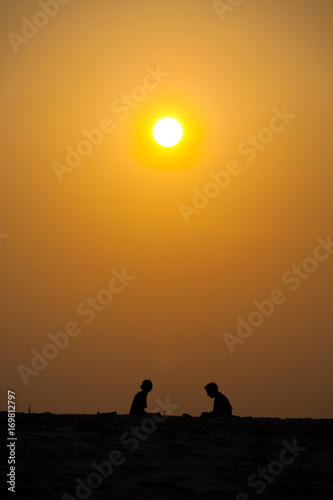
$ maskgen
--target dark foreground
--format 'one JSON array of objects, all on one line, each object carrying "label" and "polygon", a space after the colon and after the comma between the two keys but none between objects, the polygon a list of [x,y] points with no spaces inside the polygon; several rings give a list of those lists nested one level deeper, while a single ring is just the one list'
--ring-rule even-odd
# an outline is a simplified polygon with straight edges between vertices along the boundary
[{"label": "dark foreground", "polygon": [[[84,415],[16,414],[16,493],[9,493],[13,499],[89,499],[164,500],[180,499],[189,500],[203,499],[268,500],[331,500],[333,496],[332,444],[333,420],[247,418],[219,419],[180,417],[168,417],[158,422],[150,418],[109,415]],[[1,413],[1,435],[7,437],[7,413]],[[10,465],[2,463],[1,478],[3,488]]]}]

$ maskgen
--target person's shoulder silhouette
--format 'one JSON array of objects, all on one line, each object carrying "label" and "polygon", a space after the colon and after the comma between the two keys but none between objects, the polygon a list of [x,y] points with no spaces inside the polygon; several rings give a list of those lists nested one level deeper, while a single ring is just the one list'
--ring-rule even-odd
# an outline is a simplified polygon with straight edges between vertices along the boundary
[{"label": "person's shoulder silhouette", "polygon": [[134,397],[130,410],[129,414],[132,415],[145,415],[148,413],[144,410],[147,408],[147,397],[148,393],[152,390],[153,385],[151,381],[146,379],[142,382],[141,387],[141,391],[137,393]]}]

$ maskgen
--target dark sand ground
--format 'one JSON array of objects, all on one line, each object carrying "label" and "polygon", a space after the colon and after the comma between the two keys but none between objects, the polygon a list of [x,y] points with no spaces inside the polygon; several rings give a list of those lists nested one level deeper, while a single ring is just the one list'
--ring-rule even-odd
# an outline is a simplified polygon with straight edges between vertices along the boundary
[{"label": "dark sand ground", "polygon": [[[250,418],[233,418],[229,420],[213,418],[179,417],[166,417],[163,422],[156,423],[151,417],[147,419],[120,415],[86,415],[16,414],[17,441],[16,446],[16,494],[8,493],[8,498],[41,500],[58,499],[117,499],[138,500],[190,499],[285,500],[290,499],[333,500],[332,440],[333,434],[333,420]],[[119,452],[111,456],[115,463],[111,473],[111,465],[103,469],[108,478],[103,478],[91,464],[110,460],[110,453],[115,450]],[[0,414],[1,436],[7,437],[7,413]],[[5,486],[8,464],[1,463],[1,486]],[[86,484],[89,477],[90,489],[81,488],[76,491],[78,484],[75,478],[79,478]],[[268,480],[258,478],[258,468],[266,469]],[[286,448],[286,443],[302,449],[280,453]],[[132,437],[133,428],[138,427],[139,437]],[[255,474],[252,487],[248,483],[248,478]],[[281,464],[281,459],[292,463]]]}]

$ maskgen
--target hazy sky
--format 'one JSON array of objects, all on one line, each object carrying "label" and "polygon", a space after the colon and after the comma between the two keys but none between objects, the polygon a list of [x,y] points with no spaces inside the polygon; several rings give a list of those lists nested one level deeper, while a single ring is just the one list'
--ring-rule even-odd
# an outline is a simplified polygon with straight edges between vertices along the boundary
[{"label": "hazy sky", "polygon": [[[202,387],[213,380],[229,398],[236,415],[333,418],[332,390],[333,164],[332,140],[333,104],[332,34],[333,6],[331,0],[247,0],[227,9],[205,0],[134,1],[96,0],[3,0],[0,4],[2,79],[1,83],[2,145],[0,242],[1,294],[1,394],[14,389],[18,411],[27,411],[65,413],[128,412],[133,397],[145,377],[153,381],[148,410],[154,410],[156,397],[179,405],[176,414],[210,411],[212,404]],[[169,151],[154,144],[150,128],[163,115],[178,118],[184,126],[184,140]]]}]

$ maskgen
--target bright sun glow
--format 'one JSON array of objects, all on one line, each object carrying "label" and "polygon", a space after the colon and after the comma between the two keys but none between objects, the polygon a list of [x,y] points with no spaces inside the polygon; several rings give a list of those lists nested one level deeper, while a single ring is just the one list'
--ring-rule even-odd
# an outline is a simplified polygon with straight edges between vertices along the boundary
[{"label": "bright sun glow", "polygon": [[179,143],[183,135],[183,131],[182,127],[178,121],[172,118],[163,118],[156,123],[153,129],[153,135],[156,142],[160,145],[164,147],[172,147]]}]

